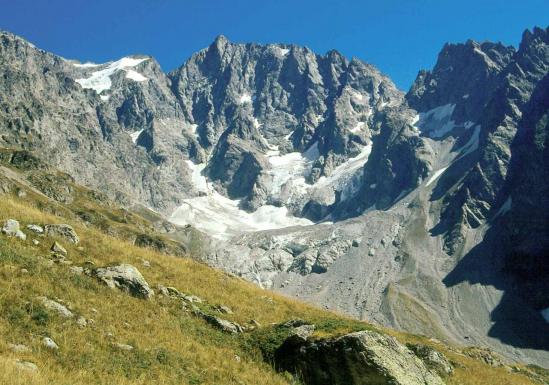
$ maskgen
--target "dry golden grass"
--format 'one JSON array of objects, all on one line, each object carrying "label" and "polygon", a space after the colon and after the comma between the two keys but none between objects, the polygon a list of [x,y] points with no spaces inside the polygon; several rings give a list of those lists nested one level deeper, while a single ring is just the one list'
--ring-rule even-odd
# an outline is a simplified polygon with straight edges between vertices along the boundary
[{"label": "dry golden grass", "polygon": [[[39,258],[48,254],[52,240],[39,237],[41,245],[33,246],[30,233],[26,242],[0,236],[0,384],[68,384],[190,384],[224,385],[229,384],[296,384],[290,376],[278,373],[262,360],[261,354],[253,342],[253,336],[227,335],[209,326],[202,320],[184,311],[178,301],[157,296],[151,301],[140,300],[101,285],[90,277],[73,275],[65,265],[46,266]],[[35,207],[30,199],[23,200],[2,196],[0,203],[0,221],[13,217],[23,224],[71,223],[81,237],[80,249],[65,242],[71,260],[77,265],[91,260],[98,266],[119,262],[130,263],[138,268],[152,287],[158,284],[176,287],[181,291],[201,297],[210,305],[222,304],[230,307],[235,314],[222,317],[244,324],[254,319],[266,326],[293,318],[304,318],[320,325],[317,336],[337,335],[352,330],[371,328],[368,324],[356,321],[277,295],[188,259],[170,257],[108,236],[98,229],[46,213]],[[461,366],[447,383],[464,385],[513,384],[533,384],[526,376],[510,374],[502,369],[494,369],[443,347],[444,352]],[[36,296],[60,299],[70,304],[75,314],[95,320],[92,326],[79,328],[73,319],[64,319],[42,310]],[[25,373],[13,366],[16,359],[32,361],[39,367],[38,373]],[[61,347],[58,351],[51,351],[41,346],[41,337],[48,335]],[[8,349],[9,343],[24,344],[32,349],[31,353],[15,354]],[[400,333],[392,333],[403,341],[419,341],[426,343],[425,339]],[[133,351],[121,351],[112,347],[113,342],[129,344],[135,347]],[[151,267],[143,267],[142,260],[150,261]]]}]

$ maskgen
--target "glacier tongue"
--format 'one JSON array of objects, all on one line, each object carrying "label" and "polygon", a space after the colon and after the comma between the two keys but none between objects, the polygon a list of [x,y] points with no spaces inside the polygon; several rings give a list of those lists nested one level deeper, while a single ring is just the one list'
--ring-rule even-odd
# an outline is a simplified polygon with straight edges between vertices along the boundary
[{"label": "glacier tongue", "polygon": [[251,214],[239,208],[240,201],[230,199],[218,193],[208,182],[206,178],[202,173],[206,165],[202,163],[197,165],[188,159],[187,164],[192,171],[192,181],[195,186],[203,195],[196,197],[185,199],[182,205],[170,216],[170,221],[179,225],[191,224],[198,229],[217,239],[227,240],[240,233],[274,229],[295,226],[304,226],[314,224],[307,219],[294,217],[290,215],[286,207],[278,207],[270,205],[264,205]]}]

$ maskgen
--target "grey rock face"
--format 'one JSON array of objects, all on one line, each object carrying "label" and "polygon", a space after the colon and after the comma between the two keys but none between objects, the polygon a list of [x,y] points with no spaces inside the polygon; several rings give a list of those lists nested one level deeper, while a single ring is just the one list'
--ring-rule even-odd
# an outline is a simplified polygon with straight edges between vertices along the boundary
[{"label": "grey rock face", "polygon": [[127,264],[120,264],[122,265],[99,268],[93,270],[91,274],[111,288],[117,288],[135,297],[146,299],[151,299],[154,293],[139,271],[134,266]]},{"label": "grey rock face", "polygon": [[[192,158],[198,163],[205,161],[203,154],[212,154],[206,172],[230,198],[244,198],[243,208],[254,209],[265,203],[286,205],[295,213],[316,218],[329,212],[328,206],[341,197],[334,197],[313,210],[312,196],[303,196],[294,191],[284,192],[273,177],[272,155],[318,150],[318,154],[304,177],[313,182],[324,176],[329,177],[335,168],[360,152],[371,140],[375,112],[388,107],[402,104],[403,96],[388,79],[372,67],[357,60],[349,61],[334,51],[322,56],[316,55],[306,48],[277,45],[234,44],[221,36],[208,48],[194,55],[178,70],[170,74],[175,92],[182,105],[185,117],[196,126],[198,145],[203,149]],[[285,184],[291,191],[291,184]]]},{"label": "grey rock face", "polygon": [[331,340],[322,340],[298,345],[290,350],[286,344],[283,352],[277,352],[277,359],[282,368],[300,374],[307,385],[319,385],[328,383],[336,385],[364,385],[374,383],[378,384],[419,385],[442,385],[443,382],[438,375],[430,371],[417,356],[394,338],[371,331],[362,331]]}]

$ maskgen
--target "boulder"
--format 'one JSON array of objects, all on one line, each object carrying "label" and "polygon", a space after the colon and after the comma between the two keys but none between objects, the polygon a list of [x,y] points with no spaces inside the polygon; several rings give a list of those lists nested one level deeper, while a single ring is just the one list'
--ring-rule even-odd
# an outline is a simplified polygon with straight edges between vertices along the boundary
[{"label": "boulder", "polygon": [[211,325],[225,332],[235,334],[243,332],[243,328],[238,324],[218,317],[207,314],[202,311],[193,305],[193,310],[196,315],[203,318],[207,322]]},{"label": "boulder", "polygon": [[4,224],[2,228],[2,233],[9,236],[15,236],[15,235],[20,229],[20,225],[18,221],[13,219],[9,219],[4,222]]},{"label": "boulder", "polygon": [[1,231],[2,231],[2,233],[8,236],[12,236],[22,240],[26,240],[26,234],[23,233],[20,229],[20,225],[18,221],[13,219],[7,219],[9,220],[5,221]]},{"label": "boulder", "polygon": [[79,316],[76,321],[77,326],[81,328],[85,328],[88,324],[88,320],[82,316]]},{"label": "boulder", "polygon": [[118,343],[113,343],[112,346],[117,349],[125,351],[130,351],[134,349],[134,347],[130,345],[126,344]]},{"label": "boulder", "polygon": [[292,344],[284,344],[275,352],[275,361],[278,368],[299,374],[305,384],[310,385],[367,385],[371,384],[382,385],[444,385],[440,377],[429,369],[412,351],[392,337],[372,331],[361,331],[336,338]]},{"label": "boulder", "polygon": [[32,372],[36,372],[39,370],[38,369],[37,365],[33,363],[28,361],[16,360],[16,367],[24,371]]},{"label": "boulder", "polygon": [[315,329],[315,325],[308,324],[306,325],[302,325],[291,329],[290,333],[285,342],[285,343],[289,343],[293,345],[306,342],[310,336],[314,333]]},{"label": "boulder", "polygon": [[61,244],[56,241],[55,241],[50,249],[52,253],[60,255],[65,256],[67,255],[67,251]]},{"label": "boulder", "polygon": [[78,244],[80,240],[74,229],[70,225],[66,224],[49,224],[45,226],[45,234],[49,236],[63,238],[70,242],[74,244]]},{"label": "boulder", "polygon": [[111,288],[117,288],[135,297],[146,299],[153,298],[154,292],[139,271],[134,266],[127,264],[119,264],[121,265],[98,268],[91,270],[91,274]]},{"label": "boulder", "polygon": [[46,309],[55,312],[62,317],[67,318],[71,318],[73,317],[73,313],[65,306],[60,303],[53,300],[49,299],[46,297],[39,297],[37,298]]},{"label": "boulder", "polygon": [[225,332],[235,334],[243,332],[243,328],[236,323],[217,317],[209,315],[204,314],[203,317],[208,323],[217,328]]},{"label": "boulder", "polygon": [[42,340],[42,345],[51,350],[58,350],[59,348],[59,346],[49,337],[44,337]]},{"label": "boulder", "polygon": [[228,306],[222,305],[218,305],[217,307],[216,305],[216,310],[220,312],[220,313],[227,314],[233,314],[232,308],[231,310]]}]

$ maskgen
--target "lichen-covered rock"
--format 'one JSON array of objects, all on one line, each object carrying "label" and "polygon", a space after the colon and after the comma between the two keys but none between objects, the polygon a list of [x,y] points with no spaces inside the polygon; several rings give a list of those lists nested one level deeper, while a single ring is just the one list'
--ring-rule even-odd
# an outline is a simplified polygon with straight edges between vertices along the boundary
[{"label": "lichen-covered rock", "polygon": [[77,234],[74,229],[70,225],[66,224],[49,224],[45,226],[45,233],[47,236],[58,237],[63,238],[70,242],[74,244],[78,244],[80,240]]},{"label": "lichen-covered rock", "polygon": [[283,352],[277,351],[274,358],[281,369],[300,374],[306,385],[369,385],[373,384],[386,385],[444,385],[440,377],[428,369],[423,362],[411,351],[392,337],[371,331],[361,331],[337,338],[296,344],[290,348],[286,346]]},{"label": "lichen-covered rock", "polygon": [[153,298],[154,292],[139,271],[134,266],[127,264],[121,264],[121,265],[98,268],[90,271],[90,273],[111,288],[117,288],[131,295],[139,298],[148,299]]}]

